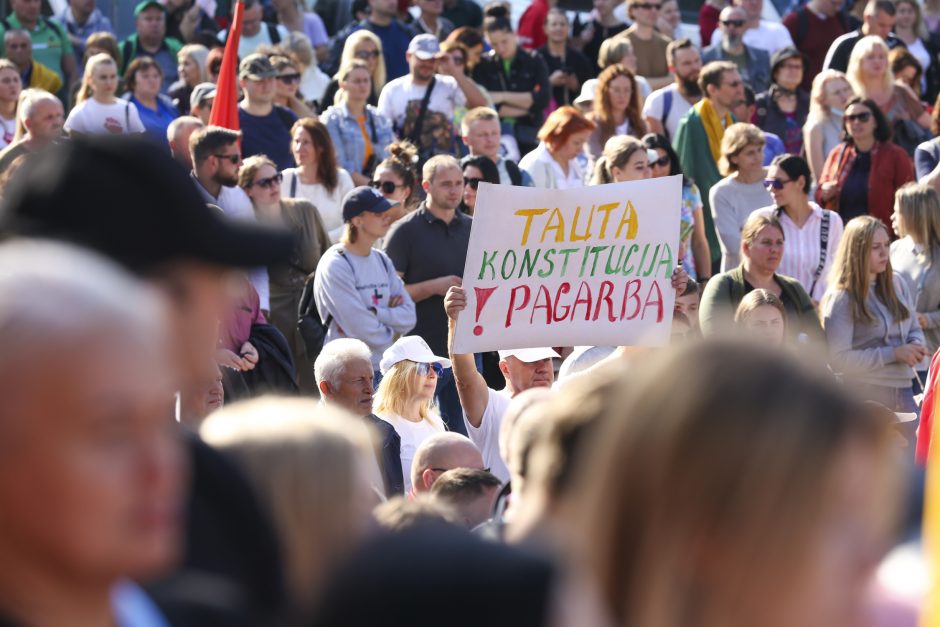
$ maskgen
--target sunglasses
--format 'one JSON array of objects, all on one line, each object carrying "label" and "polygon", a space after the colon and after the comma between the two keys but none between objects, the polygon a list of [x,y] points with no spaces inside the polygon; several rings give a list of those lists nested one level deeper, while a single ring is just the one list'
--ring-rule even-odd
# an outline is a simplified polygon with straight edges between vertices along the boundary
[{"label": "sunglasses", "polygon": [[777,190],[781,190],[785,184],[791,182],[790,180],[782,180],[778,178],[772,179],[764,179],[764,186],[767,188],[771,188]]},{"label": "sunglasses", "polygon": [[375,59],[379,57],[381,53],[377,50],[370,51],[362,51],[356,52],[354,56],[358,59],[363,60]]},{"label": "sunglasses", "polygon": [[242,160],[241,154],[234,154],[232,155],[212,155],[221,160],[226,160],[230,161],[234,165],[239,164]]},{"label": "sunglasses", "polygon": [[469,185],[472,190],[478,190],[480,182],[484,182],[484,179],[478,178],[464,177],[464,182],[465,186]]},{"label": "sunglasses", "polygon": [[443,375],[444,369],[439,363],[417,363],[416,371],[419,376],[423,377],[427,377],[433,369],[435,376],[439,378]]},{"label": "sunglasses", "polygon": [[291,73],[293,74],[278,75],[277,78],[281,83],[288,84],[299,83],[301,77],[301,73]]},{"label": "sunglasses", "polygon": [[650,162],[650,167],[664,167],[670,164],[671,161],[668,155],[659,158],[655,160]]},{"label": "sunglasses", "polygon": [[283,177],[281,173],[278,173],[273,176],[268,178],[260,179],[248,185],[249,188],[256,185],[264,189],[268,189],[275,184],[280,184]]},{"label": "sunglasses", "polygon": [[634,8],[646,10],[660,10],[662,4],[644,3],[637,3],[632,5]]},{"label": "sunglasses", "polygon": [[729,26],[739,28],[745,25],[745,20],[737,20],[731,19],[733,20],[721,20],[721,24],[727,27]]},{"label": "sunglasses", "polygon": [[861,112],[863,113],[844,115],[844,120],[848,123],[855,121],[859,122],[864,123],[868,122],[872,116],[872,112]]},{"label": "sunglasses", "polygon": [[378,189],[385,194],[390,194],[394,193],[396,189],[401,187],[405,187],[405,185],[397,185],[391,181],[372,181],[370,184],[371,187]]}]

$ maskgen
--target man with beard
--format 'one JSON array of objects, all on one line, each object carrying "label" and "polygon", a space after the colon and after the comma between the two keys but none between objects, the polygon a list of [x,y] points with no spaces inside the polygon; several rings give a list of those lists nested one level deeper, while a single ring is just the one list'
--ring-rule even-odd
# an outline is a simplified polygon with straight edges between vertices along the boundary
[{"label": "man with beard", "polygon": [[739,6],[729,6],[722,10],[719,19],[719,28],[722,34],[720,41],[703,50],[702,56],[705,63],[713,61],[730,61],[736,64],[743,81],[757,93],[761,93],[769,88],[770,80],[770,60],[768,51],[746,45],[743,41],[743,35],[747,27],[747,15]]},{"label": "man with beard", "polygon": [[675,77],[674,83],[652,92],[647,98],[643,107],[643,115],[650,131],[670,138],[674,137],[680,120],[702,96],[698,83],[698,79],[702,64],[700,53],[687,37],[669,43],[667,50],[667,58],[669,62],[669,70]]}]

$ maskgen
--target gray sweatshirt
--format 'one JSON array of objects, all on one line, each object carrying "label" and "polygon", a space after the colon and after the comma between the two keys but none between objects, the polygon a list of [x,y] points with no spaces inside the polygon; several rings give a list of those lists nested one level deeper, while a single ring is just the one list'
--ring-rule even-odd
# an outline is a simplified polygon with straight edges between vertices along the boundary
[{"label": "gray sweatshirt", "polygon": [[924,331],[927,342],[927,348],[931,356],[940,348],[940,246],[933,251],[932,262],[930,256],[916,253],[914,242],[908,236],[891,243],[890,255],[894,272],[905,279],[916,303],[917,310],[927,318],[927,325]]},{"label": "gray sweatshirt", "polygon": [[925,344],[924,335],[917,321],[913,301],[905,281],[895,275],[894,282],[897,298],[908,308],[910,314],[907,319],[899,322],[894,320],[888,308],[877,298],[873,284],[869,290],[867,305],[875,320],[868,322],[854,320],[852,298],[845,290],[832,289],[824,299],[822,311],[824,328],[828,344],[831,364],[835,371],[844,375],[847,381],[896,388],[911,387],[914,374],[912,367],[896,361],[894,351],[896,347],[909,343]]},{"label": "gray sweatshirt", "polygon": [[[394,341],[397,334],[405,334],[414,327],[416,320],[415,306],[389,258],[381,251],[372,248],[368,257],[352,254],[341,244],[335,244],[322,256],[317,266],[314,282],[314,298],[324,325],[331,316],[325,342],[344,337],[359,339],[371,348],[373,368],[377,370],[383,353]],[[395,296],[401,296],[403,301],[398,307],[388,307],[389,300]]]},{"label": "gray sweatshirt", "polygon": [[737,181],[733,173],[715,184],[709,191],[710,205],[715,227],[719,240],[722,254],[721,271],[726,272],[740,265],[740,245],[742,228],[753,211],[773,204],[773,200],[762,181],[746,184]]}]

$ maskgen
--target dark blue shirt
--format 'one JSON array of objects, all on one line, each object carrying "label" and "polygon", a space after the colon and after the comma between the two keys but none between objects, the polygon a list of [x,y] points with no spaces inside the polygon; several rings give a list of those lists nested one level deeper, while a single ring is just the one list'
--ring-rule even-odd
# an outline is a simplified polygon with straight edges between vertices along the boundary
[{"label": "dark blue shirt", "polygon": [[405,55],[413,33],[402,26],[397,20],[393,20],[389,26],[379,26],[373,23],[369,24],[368,29],[379,37],[382,43],[383,55],[386,67],[387,81],[409,74],[409,67]]},{"label": "dark blue shirt", "polygon": [[179,112],[172,104],[168,102],[162,97],[157,97],[157,109],[154,110],[144,105],[135,97],[131,96],[130,100],[137,108],[141,121],[145,128],[147,135],[156,141],[159,145],[168,147],[167,134],[167,129],[174,119],[179,116]]},{"label": "dark blue shirt", "polygon": [[262,154],[267,156],[274,161],[279,171],[295,166],[291,151],[291,143],[290,128],[298,118],[295,114],[286,108],[275,105],[271,113],[263,117],[251,115],[239,107],[239,122],[242,135],[242,154],[244,158],[251,156]]}]

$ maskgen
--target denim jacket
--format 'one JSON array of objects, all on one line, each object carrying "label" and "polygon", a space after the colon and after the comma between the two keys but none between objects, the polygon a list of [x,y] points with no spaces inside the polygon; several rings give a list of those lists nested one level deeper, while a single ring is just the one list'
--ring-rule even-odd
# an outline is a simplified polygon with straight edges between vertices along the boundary
[{"label": "denim jacket", "polygon": [[[325,124],[334,144],[339,166],[350,172],[368,174],[372,171],[364,173],[365,149],[365,141],[362,135],[358,121],[349,112],[344,102],[330,107],[320,116],[320,120]],[[372,162],[372,168],[387,157],[386,147],[395,139],[390,121],[370,105],[366,105],[366,129],[372,139],[374,158]]]}]

